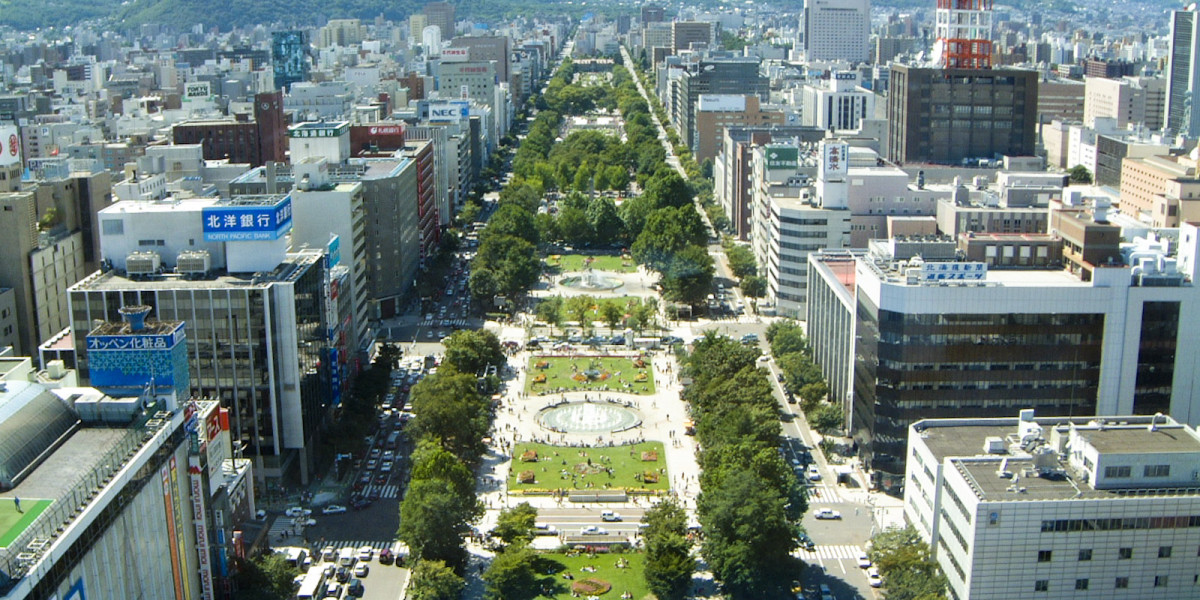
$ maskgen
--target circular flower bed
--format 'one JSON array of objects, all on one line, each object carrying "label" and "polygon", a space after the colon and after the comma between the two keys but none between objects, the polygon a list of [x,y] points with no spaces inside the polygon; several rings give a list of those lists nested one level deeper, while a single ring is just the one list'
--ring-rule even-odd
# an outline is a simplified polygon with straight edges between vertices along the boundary
[{"label": "circular flower bed", "polygon": [[612,587],[611,583],[604,580],[593,578],[578,579],[572,583],[572,591],[585,595],[601,595],[610,591]]}]

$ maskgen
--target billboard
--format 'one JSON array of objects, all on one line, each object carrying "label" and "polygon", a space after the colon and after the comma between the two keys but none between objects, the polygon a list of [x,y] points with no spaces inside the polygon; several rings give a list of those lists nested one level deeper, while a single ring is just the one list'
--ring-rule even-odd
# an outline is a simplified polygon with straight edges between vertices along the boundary
[{"label": "billboard", "polygon": [[442,50],[441,55],[443,62],[464,62],[469,60],[469,48],[447,48]]},{"label": "billboard", "polygon": [[292,202],[290,196],[285,196],[273,205],[220,205],[207,207],[202,210],[204,240],[210,242],[253,241],[269,241],[278,240],[292,228]]},{"label": "billboard", "polygon": [[746,109],[746,96],[742,95],[716,94],[701,94],[699,97],[699,106],[698,110],[704,112],[744,112]]},{"label": "billboard", "polygon": [[822,141],[820,145],[821,160],[819,170],[819,178],[825,180],[845,177],[848,173],[848,153],[849,147],[847,143]]},{"label": "billboard", "polygon": [[987,268],[986,263],[978,262],[924,262],[921,267],[921,281],[930,282],[955,280],[964,281],[980,281],[986,278]]},{"label": "billboard", "polygon": [[467,117],[468,115],[469,104],[464,102],[457,102],[453,103],[432,103],[428,105],[428,120],[432,122],[456,122]]},{"label": "billboard", "polygon": [[211,95],[211,91],[210,83],[206,81],[199,81],[186,83],[183,101],[202,100],[207,100]]},{"label": "billboard", "polygon": [[0,143],[4,144],[0,150],[0,166],[6,166],[19,163],[21,162],[21,146],[20,137],[16,125],[0,125]]},{"label": "billboard", "polygon": [[796,146],[776,145],[767,145],[765,148],[765,156],[768,169],[797,169],[799,161],[799,150]]},{"label": "billboard", "polygon": [[173,348],[185,338],[184,327],[180,326],[169,334],[157,335],[88,335],[86,339],[86,350],[123,351],[156,350],[165,350]]}]

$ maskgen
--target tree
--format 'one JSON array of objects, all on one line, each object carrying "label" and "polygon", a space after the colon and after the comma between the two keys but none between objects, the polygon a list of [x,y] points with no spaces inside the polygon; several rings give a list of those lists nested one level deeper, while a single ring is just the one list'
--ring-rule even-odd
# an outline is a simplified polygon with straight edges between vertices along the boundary
[{"label": "tree", "polygon": [[740,282],[740,287],[744,295],[754,298],[760,298],[766,295],[767,287],[767,282],[765,278],[755,275],[750,275],[743,278]]},{"label": "tree", "polygon": [[499,291],[499,283],[494,272],[489,269],[480,267],[473,269],[468,279],[468,289],[471,295],[476,301],[482,305],[490,305]]},{"label": "tree", "polygon": [[506,508],[499,513],[496,525],[492,532],[493,536],[499,539],[507,546],[515,544],[520,545],[528,544],[534,537],[535,526],[538,513],[537,509],[526,502],[522,503],[512,508]]},{"label": "tree", "polygon": [[485,329],[477,330],[460,330],[453,333],[443,342],[445,348],[444,363],[463,373],[474,374],[479,374],[489,365],[500,366],[506,362],[506,356],[495,333]]},{"label": "tree", "polygon": [[659,600],[681,600],[687,596],[695,564],[690,551],[691,544],[686,537],[687,514],[674,499],[667,499],[648,510],[643,517],[646,527],[643,532],[646,549],[646,558],[644,577],[649,588]]},{"label": "tree", "polygon": [[489,600],[532,600],[540,595],[539,581],[533,566],[537,556],[526,546],[513,546],[496,555],[482,577],[485,584],[485,597]]},{"label": "tree", "polygon": [[837,432],[844,424],[842,413],[837,407],[831,404],[819,404],[805,414],[812,428],[823,434],[828,434]]},{"label": "tree", "polygon": [[591,314],[591,308],[595,303],[595,298],[589,295],[581,295],[568,298],[565,302],[566,311],[571,318],[577,322],[581,330],[586,330],[590,328],[592,323]]},{"label": "tree", "polygon": [[596,243],[602,245],[612,245],[622,233],[623,223],[619,216],[615,205],[609,198],[597,197],[590,202],[586,214],[592,234],[592,240]]},{"label": "tree", "polygon": [[502,202],[490,218],[486,227],[481,235],[484,239],[494,236],[513,236],[524,239],[532,244],[538,244],[537,230],[534,224],[533,212],[515,204]]},{"label": "tree", "polygon": [[771,326],[781,323],[785,325],[771,332],[768,341],[773,355],[777,357],[793,353],[803,353],[807,355],[809,348],[808,340],[800,326],[791,321],[778,321]]},{"label": "tree", "polygon": [[711,569],[723,583],[726,591],[734,600],[784,597],[790,588],[790,582],[797,566],[790,553],[797,547],[797,528],[787,517],[785,509],[786,499],[775,489],[756,474],[744,471],[727,476],[719,487],[706,491],[701,498],[700,520],[706,536],[702,552]]},{"label": "tree", "polygon": [[564,302],[562,296],[556,296],[552,297],[544,298],[537,304],[535,310],[536,317],[540,320],[547,323],[551,329],[551,335],[553,335],[554,328],[560,324],[562,320],[562,311]]},{"label": "tree", "polygon": [[549,243],[562,239],[557,227],[557,223],[555,217],[546,212],[538,212],[534,218],[534,225],[538,232],[539,240],[544,243]]},{"label": "tree", "polygon": [[471,470],[460,460],[441,446],[440,440],[428,438],[421,438],[412,456],[412,480],[430,480],[434,479],[448,482],[455,492],[464,497],[474,496],[474,479]]},{"label": "tree", "polygon": [[[666,272],[673,258],[690,245],[698,246],[707,254],[703,247],[707,240],[707,234],[698,214],[690,208],[662,208],[649,213],[644,226],[631,248],[631,252],[635,260],[659,272]],[[711,264],[711,258],[707,261]]]},{"label": "tree", "polygon": [[789,464],[785,461],[776,448],[769,444],[758,443],[745,439],[735,439],[730,443],[707,449],[701,456],[702,461],[701,489],[715,489],[721,487],[727,477],[744,470],[752,471],[781,493],[788,501],[785,507],[789,519],[798,521],[807,510],[808,506],[804,490]]},{"label": "tree", "polygon": [[600,308],[601,316],[610,328],[610,333],[614,332],[624,315],[623,310],[614,302],[604,302]]},{"label": "tree", "polygon": [[736,277],[740,279],[749,276],[756,275],[757,267],[753,253],[748,247],[731,243],[725,246],[725,252],[731,270]]},{"label": "tree", "polygon": [[662,282],[665,297],[674,301],[694,306],[703,303],[712,285],[714,270],[713,261],[705,248],[698,246],[688,246],[675,254],[670,261]]},{"label": "tree", "polygon": [[886,529],[872,537],[868,555],[886,582],[886,597],[890,600],[936,600],[945,598],[946,580],[937,562],[933,559],[928,545],[921,538],[915,529],[910,525],[904,528]]},{"label": "tree", "polygon": [[465,585],[463,578],[457,575],[445,562],[436,560],[422,560],[417,562],[411,575],[412,579],[407,590],[407,596],[415,600],[458,600]]},{"label": "tree", "polygon": [[556,222],[557,227],[564,242],[574,244],[589,243],[594,235],[585,210],[571,206],[567,206],[560,209]]},{"label": "tree", "polygon": [[1074,184],[1088,185],[1094,181],[1091,172],[1083,164],[1073,166],[1068,172],[1069,176],[1069,183]]},{"label": "tree", "polygon": [[644,196],[648,197],[655,208],[674,207],[690,207],[692,203],[692,194],[686,180],[677,172],[669,167],[661,166],[657,172],[650,178],[645,187]]},{"label": "tree", "polygon": [[283,555],[274,553],[265,553],[249,559],[235,559],[237,566],[237,573],[234,577],[234,582],[237,592],[237,597],[253,600],[273,600],[290,597],[295,592],[291,582],[299,571],[288,563]]},{"label": "tree", "polygon": [[453,567],[463,568],[467,558],[463,542],[470,531],[469,523],[478,517],[482,508],[474,495],[464,496],[457,493],[449,482],[438,479],[418,479],[410,482],[408,491],[400,504],[400,525],[396,535],[409,546],[415,556],[422,560],[440,560]]},{"label": "tree", "polygon": [[444,447],[465,463],[473,465],[487,448],[482,441],[490,426],[489,402],[478,391],[476,375],[461,373],[451,367],[425,377],[412,389],[411,398],[412,410],[416,415],[411,427],[418,437],[427,437],[439,439]]}]

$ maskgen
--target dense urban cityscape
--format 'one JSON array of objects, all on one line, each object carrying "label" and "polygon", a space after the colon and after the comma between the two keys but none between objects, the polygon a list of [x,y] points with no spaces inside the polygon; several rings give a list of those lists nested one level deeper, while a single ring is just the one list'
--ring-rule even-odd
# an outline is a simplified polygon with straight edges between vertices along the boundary
[{"label": "dense urban cityscape", "polygon": [[832,600],[1195,599],[1200,591],[1200,340],[1200,204],[1200,6],[1176,1],[810,0],[789,4],[522,2],[10,0],[0,11],[0,600],[566,600]]}]

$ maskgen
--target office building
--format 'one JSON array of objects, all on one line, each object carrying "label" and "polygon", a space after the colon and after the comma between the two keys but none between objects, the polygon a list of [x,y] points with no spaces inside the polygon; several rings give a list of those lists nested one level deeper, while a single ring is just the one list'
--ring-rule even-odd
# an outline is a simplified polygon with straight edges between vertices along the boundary
[{"label": "office building", "polygon": [[803,40],[807,61],[844,61],[852,64],[868,62],[870,54],[870,0],[805,0],[803,15]]},{"label": "office building", "polygon": [[310,68],[308,57],[308,43],[306,31],[297,30],[288,30],[272,32],[272,65],[276,89],[289,90],[292,84],[308,80]]},{"label": "office building", "polygon": [[1196,549],[1200,544],[1200,494],[1193,483],[1200,454],[1200,439],[1195,430],[1166,416],[1035,417],[1035,410],[1021,410],[1018,418],[952,418],[920,420],[907,433],[908,461],[904,499],[904,516],[931,547],[949,585],[950,596],[961,600],[1001,600],[1013,598],[1104,598],[1131,600],[1142,598],[1184,599],[1195,598]]},{"label": "office building", "polygon": [[471,100],[483,106],[492,107],[495,99],[496,75],[496,64],[492,62],[473,61],[440,63],[438,71],[438,88],[442,100]]},{"label": "office building", "polygon": [[665,12],[663,7],[654,5],[645,5],[641,7],[640,22],[644,25],[648,23],[661,22],[665,22]]},{"label": "office building", "polygon": [[0,287],[0,352],[13,351],[20,343],[18,323],[18,314],[16,304],[16,294],[14,289],[10,287]]},{"label": "office building", "polygon": [[166,396],[166,406],[172,410],[180,407],[191,398],[185,328],[182,322],[147,319],[151,310],[149,306],[127,306],[117,310],[125,321],[102,323],[88,333],[85,344],[91,385],[111,397],[136,397],[145,394],[149,383],[154,394]]},{"label": "office building", "polygon": [[448,2],[441,1],[426,3],[423,8],[422,11],[426,18],[427,26],[436,26],[439,30],[441,39],[445,40],[452,39],[455,34],[455,9],[454,5]]},{"label": "office building", "polygon": [[753,171],[753,147],[771,143],[776,136],[781,141],[793,139],[806,144],[814,144],[825,137],[826,133],[817,129],[795,126],[763,127],[756,128],[733,126],[725,126],[721,146],[714,162],[713,174],[715,199],[728,217],[737,239],[748,241],[752,233],[753,197],[754,181],[751,175]]},{"label": "office building", "polygon": [[1078,121],[1084,119],[1085,113],[1085,106],[1086,87],[1084,83],[1075,80],[1058,78],[1054,79],[1042,77],[1038,81],[1037,114],[1040,122],[1043,126],[1057,119],[1067,121]]},{"label": "office building", "polygon": [[756,58],[712,58],[698,61],[695,69],[683,72],[678,81],[670,86],[668,100],[665,104],[671,121],[677,128],[684,143],[690,147],[696,147],[696,109],[701,95],[710,94],[756,95],[760,101],[765,102],[769,96],[769,83],[767,78],[759,75],[758,69],[760,60]]},{"label": "office building", "polygon": [[786,116],[782,110],[763,109],[757,96],[747,95],[728,95],[711,94],[700,96],[696,111],[696,143],[694,148],[695,158],[698,163],[715,159],[726,127],[766,127],[786,124]]},{"label": "office building", "polygon": [[671,22],[671,48],[677,52],[681,50],[689,50],[694,43],[698,47],[710,47],[713,41],[713,24],[706,22],[682,21]]},{"label": "office building", "polygon": [[474,62],[495,62],[495,72],[500,82],[509,82],[511,78],[511,40],[508,36],[496,35],[489,36],[457,36],[451,41],[450,48],[468,48],[468,60]]},{"label": "office building", "polygon": [[1178,156],[1162,155],[1143,158],[1125,158],[1122,162],[1120,186],[1120,212],[1154,228],[1178,227],[1181,222],[1200,220],[1200,175],[1197,171],[1198,161],[1196,156]]},{"label": "office building", "polygon": [[900,163],[964,164],[969,161],[992,160],[1001,156],[1033,156],[1036,139],[1038,92],[1038,72],[1014,69],[948,69],[892,65],[887,113],[889,160]]},{"label": "office building", "polygon": [[1171,14],[1170,46],[1167,67],[1166,127],[1173,133],[1193,140],[1200,135],[1200,110],[1196,110],[1192,105],[1200,78],[1200,18],[1198,18],[1197,6],[1193,3],[1183,10],[1175,10]]},{"label": "office building", "polygon": [[1096,127],[1096,118],[1110,118],[1114,120],[1116,129],[1125,130],[1134,127],[1155,131],[1162,129],[1166,96],[1165,80],[1158,78],[1136,77],[1113,79],[1090,77],[1085,82],[1085,90],[1083,122],[1088,127]]},{"label": "office building", "polygon": [[[253,120],[236,117],[216,120],[192,120],[179,123],[172,127],[173,144],[202,144],[205,160],[228,160],[235,163],[248,163],[253,166],[260,166],[269,161],[286,162],[287,136],[287,121],[284,111],[284,99],[282,92],[255,94]],[[301,84],[292,84],[293,93]]]},{"label": "office building", "polygon": [[122,306],[149,305],[159,320],[186,322],[190,385],[194,396],[218,399],[229,409],[234,443],[244,456],[255,460],[255,472],[260,479],[308,481],[315,463],[320,431],[335,395],[333,376],[327,332],[353,317],[332,309],[325,256],[326,246],[289,254],[287,234],[292,228],[292,205],[289,196],[241,196],[234,199],[169,199],[159,202],[120,202],[100,213],[103,258],[111,268],[90,275],[69,289],[71,328],[80,374],[88,377],[87,336],[96,321],[118,322]]},{"label": "office building", "polygon": [[938,0],[935,18],[935,35],[937,40],[934,47],[934,58],[937,66],[947,69],[990,69],[992,65],[992,0]]},{"label": "office building", "polygon": [[860,86],[858,71],[833,71],[825,78],[812,85],[805,85],[801,91],[801,125],[824,130],[846,131],[859,129],[864,119],[873,119],[875,110],[875,93]]},{"label": "office building", "polygon": [[[1186,223],[1180,231],[1178,248],[1154,237],[1121,244],[1119,228],[1106,222],[1105,206],[1064,206],[1052,219],[1050,233],[1062,240],[1064,267],[1030,268],[1052,251],[1043,238],[1009,235],[1003,244],[990,246],[998,262],[955,261],[958,248],[954,241],[922,238],[874,242],[868,254],[810,254],[808,322],[814,357],[831,382],[830,397],[841,406],[861,457],[874,472],[875,484],[894,493],[904,487],[906,427],[921,419],[960,417],[997,417],[1027,406],[1047,415],[1169,414],[1182,423],[1200,422],[1200,388],[1194,383],[1200,340],[1185,326],[1200,309],[1200,296],[1194,283],[1197,229]],[[1017,270],[994,266],[1008,257],[1024,257],[1027,265]]]},{"label": "office building", "polygon": [[316,40],[318,48],[341,47],[350,47],[359,45],[367,37],[367,27],[363,25],[359,19],[332,19],[324,26],[317,30]]},{"label": "office building", "polygon": [[283,100],[283,108],[287,113],[295,115],[293,122],[326,120],[337,121],[348,119],[355,103],[355,96],[352,84],[346,81],[300,82],[292,85],[287,96]]}]

